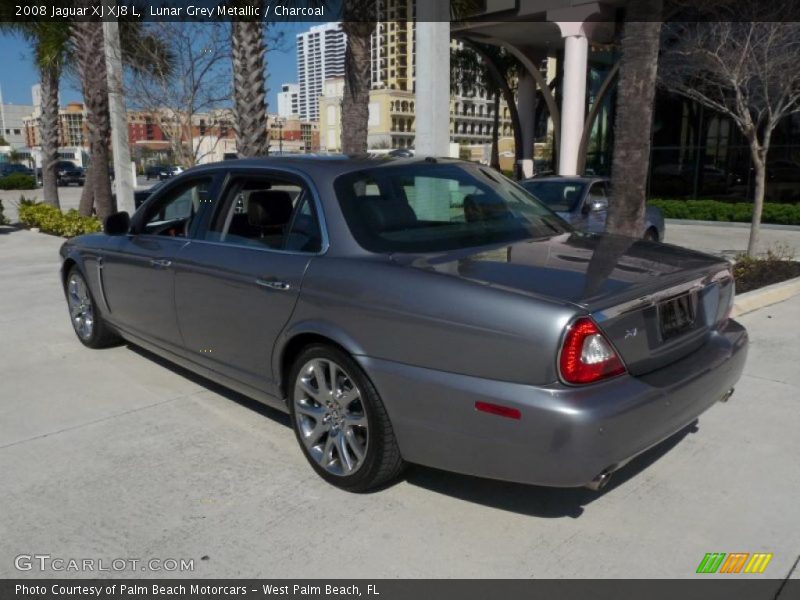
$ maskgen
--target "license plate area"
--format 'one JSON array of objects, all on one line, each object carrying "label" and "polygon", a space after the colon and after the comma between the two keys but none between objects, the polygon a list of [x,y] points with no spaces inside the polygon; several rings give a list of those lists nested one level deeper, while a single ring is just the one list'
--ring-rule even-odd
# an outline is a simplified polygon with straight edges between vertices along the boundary
[{"label": "license plate area", "polygon": [[669,299],[662,302],[657,305],[659,328],[662,340],[666,341],[692,329],[695,323],[696,315],[696,306],[697,298],[695,293],[689,292]]}]

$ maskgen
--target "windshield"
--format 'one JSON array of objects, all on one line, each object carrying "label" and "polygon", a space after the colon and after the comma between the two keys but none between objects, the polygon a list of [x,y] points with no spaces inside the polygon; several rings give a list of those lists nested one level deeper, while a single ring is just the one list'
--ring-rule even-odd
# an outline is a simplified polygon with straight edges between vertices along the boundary
[{"label": "windshield", "polygon": [[521,188],[490,169],[457,164],[418,163],[404,166],[383,166],[341,176],[335,181],[335,190],[346,221],[357,242],[371,252],[425,253],[443,251],[557,235],[571,230],[568,225]]},{"label": "windshield", "polygon": [[523,187],[553,211],[562,212],[570,212],[576,209],[581,198],[586,184],[582,182],[570,181],[564,181],[530,180],[519,184]]}]

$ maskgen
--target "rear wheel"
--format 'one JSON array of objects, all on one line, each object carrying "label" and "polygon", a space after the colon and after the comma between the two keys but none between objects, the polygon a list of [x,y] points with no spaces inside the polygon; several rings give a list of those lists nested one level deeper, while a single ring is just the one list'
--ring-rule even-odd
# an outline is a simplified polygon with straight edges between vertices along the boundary
[{"label": "rear wheel", "polygon": [[71,323],[78,338],[86,346],[92,348],[101,348],[117,343],[121,340],[108,326],[100,313],[89,289],[85,279],[77,267],[73,266],[68,274],[65,288]]},{"label": "rear wheel", "polygon": [[310,464],[321,477],[335,486],[354,492],[362,492],[381,486],[398,476],[404,465],[387,413],[377,391],[364,373],[351,357],[337,348],[326,345],[313,345],[302,352],[291,368],[289,397],[291,418],[296,436],[303,452]]}]

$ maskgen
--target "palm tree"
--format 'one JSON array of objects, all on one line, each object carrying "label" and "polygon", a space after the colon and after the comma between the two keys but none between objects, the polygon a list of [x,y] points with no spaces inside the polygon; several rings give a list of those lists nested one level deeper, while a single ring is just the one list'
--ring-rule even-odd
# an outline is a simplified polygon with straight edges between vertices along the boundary
[{"label": "palm tree", "polygon": [[41,21],[43,22],[0,22],[0,29],[18,33],[32,46],[34,59],[40,77],[41,91],[40,139],[42,159],[43,202],[56,207],[60,207],[57,183],[56,164],[59,158],[58,151],[59,145],[59,112],[58,101],[61,76],[66,64],[69,34],[69,29],[60,23]]},{"label": "palm tree", "polygon": [[652,21],[654,15],[662,15],[662,0],[638,0],[627,5],[621,45],[620,74],[618,83],[614,149],[612,160],[612,201],[609,206],[606,228],[609,232],[636,237],[641,236],[645,207],[646,184],[650,155],[651,138],[650,134],[653,116],[661,22]]},{"label": "palm tree", "polygon": [[[244,157],[267,155],[269,151],[265,74],[266,49],[264,37],[264,25],[260,18],[246,21],[234,20],[232,24],[232,45],[234,118],[237,141],[237,149],[240,155]],[[259,0],[245,0],[246,4],[258,6],[263,3]]]},{"label": "palm tree", "polygon": [[373,0],[345,0],[343,12],[342,28],[347,36],[347,44],[345,56],[345,81],[342,105],[341,134],[342,151],[346,154],[362,155],[367,153],[368,144],[369,94],[371,85],[370,76],[371,54],[371,37],[377,25],[377,3]]},{"label": "palm tree", "polygon": [[[498,146],[500,126],[500,98],[504,91],[503,87],[510,90],[507,82],[515,77],[517,70],[518,63],[513,56],[500,47],[488,45],[480,45],[481,56],[473,47],[459,48],[451,52],[451,92],[456,93],[461,92],[467,94],[473,94],[482,88],[493,100],[493,124],[490,166],[500,171],[499,150]],[[471,46],[476,46],[475,42],[470,42]],[[504,81],[498,81],[499,76]]]},{"label": "palm tree", "polygon": [[[90,215],[94,206],[98,217],[102,219],[114,212],[108,168],[110,156],[109,148],[110,138],[110,121],[107,76],[102,21],[76,21],[71,24],[71,41],[83,92],[90,151],[90,164],[79,206],[80,215]],[[81,4],[88,5],[88,0],[82,0]]]}]

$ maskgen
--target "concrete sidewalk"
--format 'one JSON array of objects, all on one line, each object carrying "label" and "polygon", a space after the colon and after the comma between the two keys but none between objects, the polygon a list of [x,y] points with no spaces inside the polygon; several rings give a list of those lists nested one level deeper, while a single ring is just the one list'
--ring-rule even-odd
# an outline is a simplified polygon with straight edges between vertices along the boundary
[{"label": "concrete sidewalk", "polygon": [[[669,219],[665,226],[665,242],[733,259],[738,254],[747,250],[750,232],[750,224],[694,221],[683,222]],[[759,238],[758,251],[763,254],[769,249],[776,250],[782,247],[792,253],[795,259],[800,259],[800,227],[768,225],[761,226]]]},{"label": "concrete sidewalk", "polygon": [[[13,559],[20,554],[45,554],[66,559],[165,558],[194,559],[195,577],[621,577],[690,578],[706,552],[772,552],[774,557],[762,577],[786,578],[800,552],[800,467],[800,381],[798,333],[800,296],[741,318],[752,334],[752,346],[746,373],[730,403],[713,406],[699,421],[699,431],[676,437],[627,466],[602,496],[585,490],[557,490],[488,481],[416,467],[400,483],[378,493],[354,496],[331,487],[315,475],[302,457],[286,417],[127,346],[94,352],[83,347],[72,333],[57,275],[59,238],[3,228],[0,239],[0,433],[0,577],[76,576],[80,573],[16,572]],[[163,576],[164,572],[123,572],[104,575]]]}]

